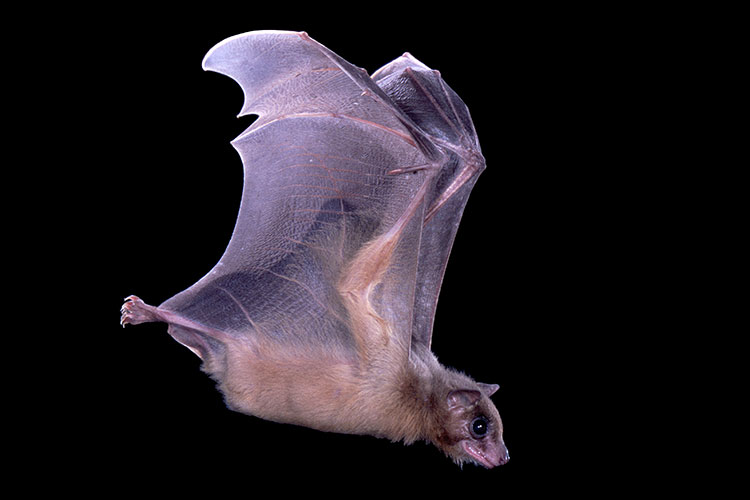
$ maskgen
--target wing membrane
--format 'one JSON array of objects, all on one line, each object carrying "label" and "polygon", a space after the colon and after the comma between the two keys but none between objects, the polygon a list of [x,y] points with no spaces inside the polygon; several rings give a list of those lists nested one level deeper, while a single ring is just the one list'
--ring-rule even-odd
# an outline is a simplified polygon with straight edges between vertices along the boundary
[{"label": "wing membrane", "polygon": [[407,53],[382,68],[373,74],[373,79],[393,101],[443,153],[443,159],[432,189],[427,196],[427,203],[419,253],[419,268],[417,276],[412,343],[430,347],[433,323],[439,293],[448,259],[463,212],[471,190],[479,175],[485,167],[475,129],[467,107],[456,93],[447,85],[438,72],[431,69]]},{"label": "wing membrane", "polygon": [[[387,232],[413,203],[413,197],[431,177],[427,171],[411,175],[388,175],[391,170],[429,163],[406,118],[368,78],[304,35],[281,32],[261,32],[229,39],[210,51],[204,61],[204,68],[224,73],[239,82],[246,96],[241,114],[256,113],[260,118],[233,142],[243,161],[245,174],[240,213],[229,245],[218,264],[196,284],[161,305],[210,328],[239,334],[263,335],[277,340],[352,347],[351,322],[338,290],[342,270],[369,241]],[[399,234],[417,245],[400,245],[391,262],[399,271],[399,284],[386,280],[372,304],[398,335],[410,336],[420,223]]]}]

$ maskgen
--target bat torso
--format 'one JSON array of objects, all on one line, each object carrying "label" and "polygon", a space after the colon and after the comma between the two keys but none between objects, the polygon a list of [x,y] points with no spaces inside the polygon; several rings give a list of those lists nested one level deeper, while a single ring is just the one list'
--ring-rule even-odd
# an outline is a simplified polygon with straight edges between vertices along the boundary
[{"label": "bat torso", "polygon": [[398,366],[385,349],[366,364],[355,360],[343,353],[338,356],[329,351],[276,349],[272,346],[245,342],[228,349],[225,367],[220,386],[228,405],[233,409],[274,421],[302,425],[320,430],[357,434],[369,434],[410,442],[423,437],[424,423],[419,421],[405,429],[403,414],[423,404],[415,394],[428,391],[430,372],[423,361],[407,363],[406,367]]}]

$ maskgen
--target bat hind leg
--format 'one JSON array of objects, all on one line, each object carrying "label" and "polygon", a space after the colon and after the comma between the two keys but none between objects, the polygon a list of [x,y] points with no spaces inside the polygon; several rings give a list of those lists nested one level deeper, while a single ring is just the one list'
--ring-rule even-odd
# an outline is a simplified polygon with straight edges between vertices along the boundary
[{"label": "bat hind leg", "polygon": [[131,295],[125,299],[125,302],[121,308],[121,326],[151,322],[163,322],[168,324],[168,333],[176,340],[187,347],[208,364],[210,373],[215,373],[219,369],[216,361],[217,357],[222,357],[225,349],[223,342],[230,340],[223,332],[205,327],[189,320],[171,311],[146,304],[138,296]]},{"label": "bat hind leg", "polygon": [[131,295],[125,299],[125,302],[121,308],[121,318],[120,323],[123,327],[128,324],[137,324],[151,322],[165,321],[158,308],[145,303],[138,297]]}]

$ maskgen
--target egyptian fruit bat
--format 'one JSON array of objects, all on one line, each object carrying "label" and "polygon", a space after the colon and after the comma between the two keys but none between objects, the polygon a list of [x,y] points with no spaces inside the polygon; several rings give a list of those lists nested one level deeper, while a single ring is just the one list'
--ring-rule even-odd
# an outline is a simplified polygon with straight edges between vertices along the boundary
[{"label": "egyptian fruit bat", "polygon": [[244,163],[244,187],[238,218],[229,244],[217,265],[197,283],[154,308],[133,295],[123,304],[121,324],[165,321],[171,336],[203,359],[203,369],[214,378],[230,409],[271,420],[335,432],[373,435],[407,443],[426,439],[458,463],[471,462],[490,468],[508,461],[500,415],[489,398],[498,386],[480,383],[439,363],[430,348],[434,313],[446,263],[467,198],[485,163],[467,107],[438,74],[407,53],[369,76],[302,32],[256,31],[228,38],[207,52],[202,67],[236,79],[245,93],[241,115],[257,114],[256,122],[232,142]]}]

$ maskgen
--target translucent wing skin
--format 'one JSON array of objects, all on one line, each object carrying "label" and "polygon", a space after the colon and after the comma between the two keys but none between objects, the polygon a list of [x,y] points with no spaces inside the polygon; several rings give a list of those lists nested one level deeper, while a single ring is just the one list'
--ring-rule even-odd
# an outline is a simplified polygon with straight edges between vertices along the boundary
[{"label": "translucent wing skin", "polygon": [[407,53],[372,74],[372,78],[394,102],[429,138],[445,155],[432,189],[428,196],[420,248],[412,336],[412,345],[419,344],[430,348],[435,310],[447,262],[460,221],[471,190],[485,165],[474,126],[467,107],[460,98],[443,80],[438,71],[432,70]]},{"label": "translucent wing skin", "polygon": [[[362,330],[358,332],[347,296],[367,295],[367,305],[401,344],[429,346],[435,306],[445,266],[467,196],[484,163],[466,107],[436,73],[406,54],[370,77],[303,33],[267,31],[234,36],[217,45],[205,56],[203,68],[224,74],[239,82],[245,97],[241,115],[256,114],[259,118],[232,143],[244,162],[244,185],[240,210],[231,241],[217,265],[194,285],[141,315],[168,322],[172,336],[208,361],[221,356],[225,346],[221,339],[262,338],[280,345],[321,348],[333,356],[353,360],[362,356]],[[139,322],[132,311],[129,322]]]}]

